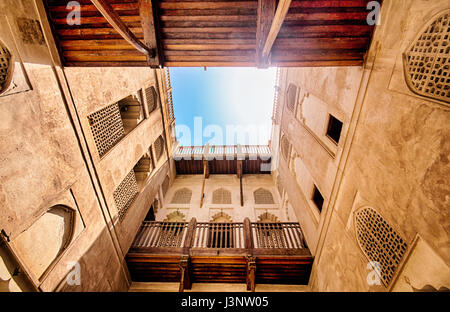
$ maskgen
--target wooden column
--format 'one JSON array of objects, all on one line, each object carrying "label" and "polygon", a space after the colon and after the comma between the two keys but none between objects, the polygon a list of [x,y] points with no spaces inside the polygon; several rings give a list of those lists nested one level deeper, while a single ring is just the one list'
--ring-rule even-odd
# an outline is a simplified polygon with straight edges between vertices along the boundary
[{"label": "wooden column", "polygon": [[253,239],[252,234],[251,223],[248,217],[247,216],[244,220],[243,231],[244,229],[244,241],[246,250],[248,255],[251,255],[253,251],[254,246],[253,245]]},{"label": "wooden column", "polygon": [[255,291],[255,285],[256,265],[256,261],[253,255],[253,248],[254,248],[252,231],[250,219],[248,217],[244,219],[244,237],[245,246],[247,253],[247,271],[246,269],[247,276],[246,278],[247,290]]},{"label": "wooden column", "polygon": [[193,244],[196,227],[196,218],[192,218],[189,223],[187,229],[186,237],[184,247],[183,245],[184,252],[185,254],[189,254],[189,250],[192,246]]}]

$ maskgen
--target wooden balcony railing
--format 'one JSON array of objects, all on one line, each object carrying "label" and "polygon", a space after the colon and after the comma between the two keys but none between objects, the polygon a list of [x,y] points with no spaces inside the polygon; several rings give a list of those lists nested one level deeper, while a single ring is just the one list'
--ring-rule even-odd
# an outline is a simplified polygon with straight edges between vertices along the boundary
[{"label": "wooden balcony railing", "polygon": [[194,217],[189,223],[183,222],[144,222],[139,231],[126,257],[129,270],[133,281],[150,282],[179,282],[179,291],[186,289],[191,289],[192,283],[246,283],[248,290],[255,291],[255,283],[289,284],[308,285],[313,259],[305,243],[299,223],[253,223],[247,218],[241,223],[219,223],[197,222]]},{"label": "wooden balcony railing", "polygon": [[298,255],[309,254],[299,223],[251,223],[247,217],[242,223],[213,223],[203,222],[197,223],[194,217],[190,222],[154,222],[144,221],[131,247],[132,252],[166,253],[199,254],[221,254],[266,255]]},{"label": "wooden balcony railing", "polygon": [[254,156],[255,157],[260,157],[266,159],[271,158],[271,151],[269,145],[226,145],[222,146],[210,145],[206,144],[205,146],[179,146],[175,151],[173,155],[174,159],[202,159],[217,158],[221,157],[223,158],[227,158],[231,157],[235,159]]}]

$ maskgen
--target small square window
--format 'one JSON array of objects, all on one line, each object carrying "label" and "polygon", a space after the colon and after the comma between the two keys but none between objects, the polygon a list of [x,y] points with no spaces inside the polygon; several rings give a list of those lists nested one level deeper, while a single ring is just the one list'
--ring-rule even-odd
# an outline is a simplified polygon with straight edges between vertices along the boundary
[{"label": "small square window", "polygon": [[322,195],[316,186],[314,184],[314,190],[312,199],[315,204],[321,213],[323,207],[324,199]]},{"label": "small square window", "polygon": [[327,136],[333,140],[336,144],[338,144],[340,139],[341,134],[343,125],[343,123],[331,115],[329,115],[329,119],[327,131]]}]

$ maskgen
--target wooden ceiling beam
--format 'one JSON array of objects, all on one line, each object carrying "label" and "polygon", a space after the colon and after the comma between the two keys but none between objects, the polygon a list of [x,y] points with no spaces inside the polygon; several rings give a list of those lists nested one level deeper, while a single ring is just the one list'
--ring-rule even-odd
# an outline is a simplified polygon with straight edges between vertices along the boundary
[{"label": "wooden ceiling beam", "polygon": [[273,45],[277,37],[286,16],[290,6],[292,0],[280,0],[277,7],[271,26],[263,47],[261,54],[261,58],[269,63],[268,59]]},{"label": "wooden ceiling beam", "polygon": [[164,59],[164,53],[161,41],[157,13],[157,9],[152,0],[139,0],[139,9],[145,45],[152,48],[154,52],[153,57],[148,57],[148,62],[150,67],[159,67],[163,65]]},{"label": "wooden ceiling beam", "polygon": [[120,17],[106,0],[90,0],[100,12],[103,16],[114,29],[128,42],[136,49],[147,56],[149,58],[153,58],[155,55],[155,50],[148,47],[143,43],[135,36],[121,19]]},{"label": "wooden ceiling beam", "polygon": [[263,56],[263,50],[269,34],[274,17],[275,13],[276,5],[276,0],[258,0],[257,17],[256,42],[256,63],[258,68],[267,68],[269,64],[268,59],[268,55]]}]

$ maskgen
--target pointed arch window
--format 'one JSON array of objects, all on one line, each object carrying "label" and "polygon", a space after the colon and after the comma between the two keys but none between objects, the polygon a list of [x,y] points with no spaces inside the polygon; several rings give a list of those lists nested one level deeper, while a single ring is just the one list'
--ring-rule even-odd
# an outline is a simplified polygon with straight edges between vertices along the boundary
[{"label": "pointed arch window", "polygon": [[450,10],[446,10],[431,20],[424,26],[403,56],[403,62],[406,82],[409,88],[416,94],[450,103],[450,47],[449,43],[450,29]]},{"label": "pointed arch window", "polygon": [[212,203],[215,204],[232,204],[231,193],[230,191],[223,188],[216,189],[213,193]]},{"label": "pointed arch window", "polygon": [[254,191],[254,196],[255,204],[259,205],[262,204],[270,205],[275,204],[274,199],[272,194],[269,190],[262,188],[260,188]]},{"label": "pointed arch window", "polygon": [[190,189],[186,188],[182,188],[182,189],[177,190],[174,195],[171,202],[173,204],[190,204],[192,196],[192,192]]},{"label": "pointed arch window", "polygon": [[357,241],[362,251],[368,260],[372,262],[375,270],[377,272],[385,286],[388,286],[393,277],[396,270],[407,249],[407,243],[391,226],[379,213],[370,207],[366,207],[357,211],[354,216],[355,229]]}]

